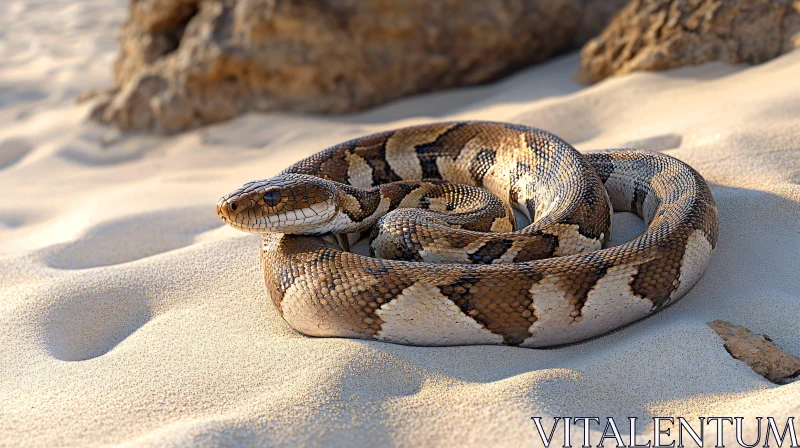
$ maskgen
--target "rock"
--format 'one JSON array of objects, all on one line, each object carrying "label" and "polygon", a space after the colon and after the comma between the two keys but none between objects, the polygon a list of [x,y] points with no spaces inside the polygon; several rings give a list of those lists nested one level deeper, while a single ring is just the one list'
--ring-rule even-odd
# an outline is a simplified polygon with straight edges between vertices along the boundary
[{"label": "rock", "polygon": [[498,3],[479,0],[428,1],[344,0],[130,0],[130,14],[121,32],[119,57],[114,66],[115,88],[95,97],[91,117],[127,130],[148,129],[168,133],[231,118],[246,111],[285,111],[315,113],[344,113],[357,111],[411,94],[486,82],[575,48],[600,31],[612,15],[628,0],[506,0]]},{"label": "rock", "polygon": [[657,71],[714,61],[721,61],[733,64],[763,62],[800,47],[800,0],[633,0],[620,11],[601,34],[587,43],[581,51],[581,66],[577,78],[586,83],[593,83],[608,77],[639,71]]},{"label": "rock", "polygon": [[707,324],[723,339],[725,349],[735,358],[744,362],[760,375],[775,383],[784,383],[800,375],[800,359],[780,349],[765,335],[757,335],[746,328],[723,320],[716,320]]}]

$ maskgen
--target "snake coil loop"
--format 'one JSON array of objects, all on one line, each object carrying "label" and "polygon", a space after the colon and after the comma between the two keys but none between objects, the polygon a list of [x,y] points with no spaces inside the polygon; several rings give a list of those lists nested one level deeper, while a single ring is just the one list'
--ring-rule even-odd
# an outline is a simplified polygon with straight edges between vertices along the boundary
[{"label": "snake coil loop", "polygon": [[[361,338],[416,345],[504,344],[526,347],[544,347],[585,340],[639,320],[677,301],[698,281],[709,262],[717,242],[718,218],[714,200],[704,179],[687,164],[666,155],[639,150],[612,150],[581,154],[564,141],[545,131],[513,124],[486,122],[449,122],[409,127],[362,137],[336,145],[292,165],[274,178],[249,183],[219,200],[216,210],[224,222],[240,230],[263,234],[261,263],[267,290],[275,307],[292,327],[305,335]],[[611,204],[614,211],[632,211],[648,224],[643,234],[621,246],[602,248],[610,233]],[[333,247],[318,235],[364,231],[377,225],[370,248],[384,258],[367,257]],[[509,205],[522,211],[532,224],[516,231]]]}]

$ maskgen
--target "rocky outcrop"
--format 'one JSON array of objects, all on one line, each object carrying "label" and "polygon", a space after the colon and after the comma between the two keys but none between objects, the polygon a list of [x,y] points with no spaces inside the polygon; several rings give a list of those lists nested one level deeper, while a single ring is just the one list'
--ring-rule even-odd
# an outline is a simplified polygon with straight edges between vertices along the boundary
[{"label": "rocky outcrop", "polygon": [[744,362],[758,374],[775,383],[783,383],[800,376],[800,359],[780,349],[765,335],[757,335],[746,328],[723,320],[716,320],[707,324],[723,339],[725,349],[735,358]]},{"label": "rocky outcrop", "polygon": [[578,78],[585,83],[597,82],[607,77],[638,71],[657,71],[714,61],[733,63],[761,63],[800,46],[800,0],[633,0],[618,13],[604,31],[585,45],[581,53],[581,65]]},{"label": "rocky outcrop", "polygon": [[123,129],[150,129],[167,133],[227,119],[247,111],[286,111],[320,113],[342,113],[358,111],[410,94],[485,82],[575,48],[600,31],[612,15],[628,0],[506,0],[502,1],[466,0],[433,1],[425,0],[130,0],[130,15],[121,32],[120,55],[114,67],[115,87],[93,97],[97,101],[90,116]]}]

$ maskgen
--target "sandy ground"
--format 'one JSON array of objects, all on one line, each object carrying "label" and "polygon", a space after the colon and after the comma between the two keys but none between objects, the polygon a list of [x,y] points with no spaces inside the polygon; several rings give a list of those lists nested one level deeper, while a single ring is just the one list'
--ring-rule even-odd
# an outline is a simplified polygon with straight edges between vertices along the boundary
[{"label": "sandy ground", "polygon": [[[722,318],[769,335],[782,349],[800,354],[800,51],[754,68],[714,64],[656,74],[636,74],[583,89],[569,81],[577,66],[577,55],[567,56],[490,86],[416,97],[360,115],[337,118],[257,115],[171,138],[122,134],[85,122],[87,107],[72,103],[77,92],[109,83],[117,27],[125,15],[125,0],[4,0],[0,8],[0,445],[177,445],[193,443],[280,445],[452,445],[541,446],[531,416],[611,416],[623,421],[629,416],[799,416],[800,382],[778,388],[730,357],[706,322]],[[258,237],[223,227],[213,211],[217,198],[248,180],[269,177],[292,162],[342,140],[378,130],[444,119],[486,119],[535,125],[558,134],[582,150],[633,145],[664,152],[690,163],[710,181],[722,217],[718,251],[702,280],[679,304],[619,332],[581,344],[546,351],[492,346],[421,348],[339,339],[311,339],[292,332],[268,302],[258,268]],[[636,222],[621,214],[619,242],[636,232]]]}]

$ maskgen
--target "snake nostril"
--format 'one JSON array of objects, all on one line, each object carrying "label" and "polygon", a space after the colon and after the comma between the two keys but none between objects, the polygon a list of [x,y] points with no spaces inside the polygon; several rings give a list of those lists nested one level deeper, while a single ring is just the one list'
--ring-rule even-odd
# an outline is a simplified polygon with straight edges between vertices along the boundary
[{"label": "snake nostril", "polygon": [[232,211],[236,211],[237,207],[237,203],[235,202],[231,202],[230,204],[230,208]]}]

